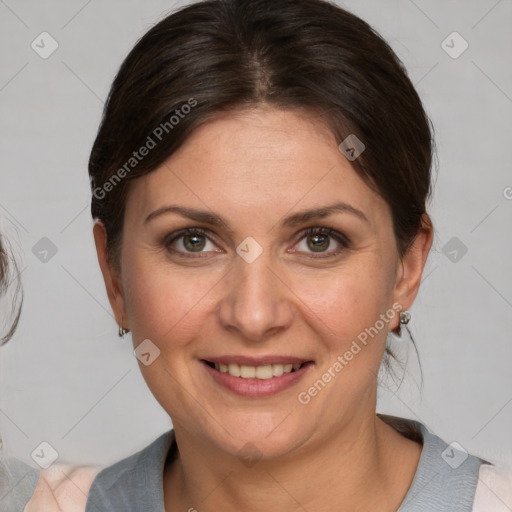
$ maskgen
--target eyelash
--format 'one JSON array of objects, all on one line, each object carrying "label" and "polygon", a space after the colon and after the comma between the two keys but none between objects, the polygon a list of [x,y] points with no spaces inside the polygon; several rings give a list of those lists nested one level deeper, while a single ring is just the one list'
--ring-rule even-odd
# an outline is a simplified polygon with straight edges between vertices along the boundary
[{"label": "eyelash", "polygon": [[[335,250],[323,253],[318,253],[318,255],[314,255],[314,253],[309,253],[309,257],[316,259],[333,257],[339,255],[344,249],[348,249],[350,246],[350,241],[343,235],[332,228],[318,227],[310,227],[301,233],[296,245],[305,238],[312,235],[326,235],[332,238],[343,247]],[[186,228],[171,234],[164,243],[167,248],[174,253],[187,258],[205,258],[200,254],[207,254],[207,252],[201,253],[184,252],[180,250],[172,249],[170,247],[173,243],[188,234],[197,234],[205,237],[213,243],[209,236],[207,231],[201,228]],[[182,255],[187,254],[187,256]]]}]

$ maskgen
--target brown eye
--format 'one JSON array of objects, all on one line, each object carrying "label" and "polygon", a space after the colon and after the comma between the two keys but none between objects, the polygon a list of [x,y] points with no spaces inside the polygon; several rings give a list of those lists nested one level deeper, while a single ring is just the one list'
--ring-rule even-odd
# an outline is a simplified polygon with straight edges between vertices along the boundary
[{"label": "brown eye", "polygon": [[[292,252],[303,252],[310,255],[313,258],[331,257],[336,256],[346,248],[350,246],[349,240],[342,234],[330,228],[313,227],[306,230],[302,235],[302,237],[296,247]],[[311,254],[316,252],[318,256]]]},{"label": "brown eye", "polygon": [[329,237],[323,234],[308,235],[308,247],[315,252],[320,252],[324,251],[329,248],[330,242]]},{"label": "brown eye", "polygon": [[209,252],[219,252],[219,250],[210,239],[206,232],[199,228],[188,228],[172,234],[171,234],[164,243],[164,244],[168,251],[181,256],[185,256],[195,254],[202,257],[207,256]]},{"label": "brown eye", "polygon": [[187,234],[183,236],[183,244],[186,249],[192,252],[200,251],[204,248],[206,244],[205,237],[200,234]]}]

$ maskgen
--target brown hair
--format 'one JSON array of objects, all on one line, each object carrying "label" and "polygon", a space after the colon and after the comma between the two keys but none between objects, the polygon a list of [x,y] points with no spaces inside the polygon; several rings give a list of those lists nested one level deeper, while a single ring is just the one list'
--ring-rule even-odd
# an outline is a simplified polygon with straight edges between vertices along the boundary
[{"label": "brown hair", "polygon": [[365,150],[352,164],[355,172],[390,205],[396,242],[400,258],[404,255],[424,224],[432,225],[425,206],[431,194],[431,166],[434,153],[433,130],[420,99],[401,62],[386,42],[364,20],[325,0],[207,0],[191,4],[164,18],[142,37],[124,60],[109,93],[100,127],[90,155],[89,170],[93,194],[91,208],[93,218],[101,220],[106,228],[109,259],[116,266],[120,264],[119,253],[126,200],[130,182],[153,171],[172,155],[199,125],[225,112],[262,106],[307,111],[322,118],[340,143],[351,133],[363,142]]},{"label": "brown hair", "polygon": [[[6,300],[3,297],[7,292],[10,286],[15,286],[12,290],[12,294],[8,295],[7,299],[10,303],[10,313],[6,317],[1,319],[2,327],[7,324],[7,332],[3,335],[0,331],[0,346],[4,344],[11,339],[17,327],[20,318],[23,301],[23,294],[22,290],[19,270],[15,261],[11,253],[5,246],[1,234],[0,237],[0,299]],[[16,278],[16,285],[12,284]]]}]

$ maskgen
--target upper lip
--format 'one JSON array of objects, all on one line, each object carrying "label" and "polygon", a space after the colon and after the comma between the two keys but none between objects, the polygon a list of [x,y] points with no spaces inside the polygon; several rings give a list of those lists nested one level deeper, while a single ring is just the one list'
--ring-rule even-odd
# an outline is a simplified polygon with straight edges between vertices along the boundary
[{"label": "upper lip", "polygon": [[219,364],[237,364],[251,366],[262,366],[274,364],[302,364],[311,361],[310,359],[291,356],[277,355],[271,355],[259,357],[236,355],[227,355],[225,356],[211,357],[203,358],[204,361]]}]

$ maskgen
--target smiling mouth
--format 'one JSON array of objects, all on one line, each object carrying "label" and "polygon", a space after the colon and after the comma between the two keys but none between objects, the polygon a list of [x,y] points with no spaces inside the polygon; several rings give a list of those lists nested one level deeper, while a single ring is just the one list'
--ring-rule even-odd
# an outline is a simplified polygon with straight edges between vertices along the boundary
[{"label": "smiling mouth", "polygon": [[242,379],[253,379],[268,380],[276,377],[280,377],[285,374],[289,373],[293,373],[299,370],[303,367],[312,363],[312,361],[307,361],[302,363],[274,364],[270,364],[258,366],[254,366],[231,363],[230,364],[216,363],[204,360],[205,363],[212,368],[222,373],[226,373],[234,377],[238,377]]}]

